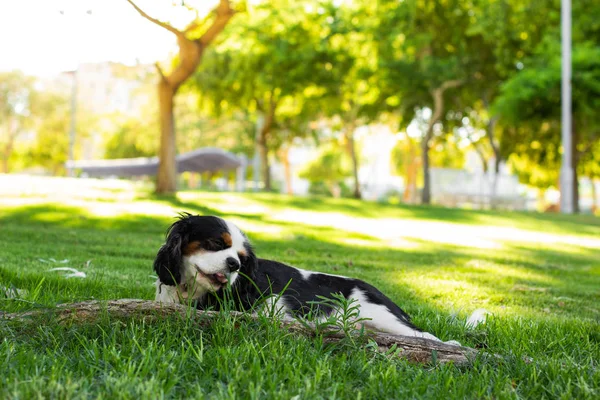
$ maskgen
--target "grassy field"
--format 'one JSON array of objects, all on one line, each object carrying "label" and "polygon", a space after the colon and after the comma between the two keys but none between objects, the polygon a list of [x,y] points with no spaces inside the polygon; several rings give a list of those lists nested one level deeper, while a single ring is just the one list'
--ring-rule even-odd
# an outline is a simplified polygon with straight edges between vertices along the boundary
[{"label": "grassy field", "polygon": [[[24,290],[17,299],[0,292],[0,311],[13,312],[90,299],[153,298],[153,259],[176,212],[215,214],[233,220],[249,235],[261,257],[277,259],[299,267],[357,277],[375,285],[411,314],[416,324],[440,337],[504,356],[500,361],[478,360],[470,369],[436,365],[422,366],[379,355],[354,345],[329,347],[316,340],[293,336],[264,321],[238,325],[225,313],[213,327],[200,329],[188,320],[169,317],[160,323],[104,319],[96,325],[61,325],[40,321],[34,325],[0,322],[0,398],[270,398],[293,399],[342,398],[600,398],[600,219],[594,217],[482,212],[426,207],[406,207],[347,200],[292,198],[280,195],[182,192],[176,197],[154,197],[144,188],[122,182],[10,177],[0,178],[0,287]],[[480,307],[494,314],[474,330],[465,328],[466,317]],[[86,277],[67,277],[55,267],[71,267],[86,273]]]}]

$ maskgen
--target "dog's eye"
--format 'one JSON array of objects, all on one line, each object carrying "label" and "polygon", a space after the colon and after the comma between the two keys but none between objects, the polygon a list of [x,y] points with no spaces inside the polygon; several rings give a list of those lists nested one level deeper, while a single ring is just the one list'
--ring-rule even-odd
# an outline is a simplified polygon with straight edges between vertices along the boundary
[{"label": "dog's eye", "polygon": [[212,251],[214,252],[219,251],[225,249],[225,244],[222,239],[209,239],[202,243],[202,247],[207,251]]}]

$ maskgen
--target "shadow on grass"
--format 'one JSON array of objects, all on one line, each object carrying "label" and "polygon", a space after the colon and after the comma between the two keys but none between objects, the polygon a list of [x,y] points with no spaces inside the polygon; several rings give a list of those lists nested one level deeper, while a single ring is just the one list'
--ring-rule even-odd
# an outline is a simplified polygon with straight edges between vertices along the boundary
[{"label": "shadow on grass", "polygon": [[[370,218],[394,218],[401,219],[405,218],[429,221],[492,226],[511,227],[529,230],[581,235],[600,235],[600,218],[588,215],[543,214],[534,212],[511,212],[503,211],[455,209],[432,205],[428,206],[395,205],[387,203],[353,200],[355,199],[336,199],[315,196],[309,197],[296,197],[276,194],[260,193],[235,194],[227,193],[228,197],[237,196],[245,200],[250,199],[267,206],[275,212],[285,208],[295,209],[305,211],[343,213],[353,217]],[[217,197],[203,198],[204,192],[197,192],[198,196],[197,202],[183,201],[175,197],[163,198],[164,201],[174,207],[184,207],[199,213],[220,215]],[[260,216],[268,218],[269,214],[265,213]],[[243,214],[243,206],[240,206],[240,214]],[[198,204],[204,200],[209,204]]]},{"label": "shadow on grass", "polygon": [[[278,260],[307,269],[356,277],[374,284],[409,311],[414,312],[424,308],[439,315],[440,311],[433,300],[443,298],[449,281],[458,286],[452,295],[456,301],[469,304],[470,288],[496,301],[541,308],[540,302],[548,302],[557,297],[569,297],[576,304],[587,304],[599,295],[600,278],[588,267],[598,261],[591,250],[571,254],[558,251],[507,245],[501,250],[483,250],[412,240],[414,245],[407,249],[389,248],[380,239],[330,228],[282,222],[271,222],[261,214],[219,213],[216,209],[172,198],[158,197],[155,199],[189,211],[238,218],[280,227],[285,234],[277,235],[248,232],[259,256]],[[31,290],[42,278],[47,279],[46,302],[103,298],[153,296],[147,278],[152,272],[151,263],[174,216],[156,217],[137,215],[106,217],[90,216],[81,208],[63,206],[38,205],[19,208],[7,213],[0,220],[3,234],[0,238],[0,281]],[[95,281],[77,281],[51,277],[40,271],[41,264],[35,260],[43,255],[57,257],[71,251],[93,257],[101,257],[106,273],[98,275]],[[559,311],[575,317],[579,315],[577,307],[568,307]],[[366,246],[343,244],[346,239],[360,239]],[[472,266],[472,261],[484,261],[485,267]],[[128,280],[114,281],[120,276],[128,276]],[[520,285],[524,290],[514,291]],[[432,287],[423,285],[426,280]]]}]

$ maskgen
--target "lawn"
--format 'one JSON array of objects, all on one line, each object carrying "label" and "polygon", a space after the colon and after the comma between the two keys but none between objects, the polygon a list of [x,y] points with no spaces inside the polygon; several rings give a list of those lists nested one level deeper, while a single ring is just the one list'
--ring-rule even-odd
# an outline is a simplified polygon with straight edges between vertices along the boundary
[{"label": "lawn", "polygon": [[[224,313],[212,327],[202,329],[184,318],[167,318],[159,323],[103,319],[97,324],[58,324],[42,320],[29,324],[0,321],[0,398],[271,398],[292,399],[341,398],[600,398],[600,219],[592,217],[473,211],[427,207],[411,207],[344,200],[287,197],[283,195],[183,192],[176,197],[153,197],[145,186],[123,182],[1,176],[0,181],[0,287],[24,290],[15,299],[0,292],[0,311],[14,312],[91,299],[154,298],[152,260],[164,239],[164,233],[178,211],[220,215],[237,223],[254,243],[259,256],[280,260],[303,268],[352,276],[374,284],[411,314],[417,325],[445,340],[453,339],[486,352],[502,355],[501,360],[481,359],[468,368],[449,365],[416,365],[395,357],[386,357],[354,345],[330,347],[317,340],[294,336],[265,321],[238,324]],[[465,328],[465,319],[479,307],[493,313],[486,323],[474,329]],[[67,277],[55,267],[71,267],[86,273],[86,277]]]}]

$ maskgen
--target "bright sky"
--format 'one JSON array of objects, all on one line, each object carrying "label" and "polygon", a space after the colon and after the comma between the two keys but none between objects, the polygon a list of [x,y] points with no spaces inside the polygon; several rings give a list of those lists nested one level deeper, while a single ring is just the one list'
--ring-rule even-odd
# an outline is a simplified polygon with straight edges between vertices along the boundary
[{"label": "bright sky", "polygon": [[[137,59],[143,63],[152,63],[165,58],[177,48],[174,35],[140,16],[126,0],[0,0],[0,71],[20,69],[29,74],[45,76],[54,74],[61,71],[74,69],[77,63],[111,61],[133,64]],[[176,27],[182,27],[193,18],[193,14],[184,7],[178,6],[182,0],[137,0],[136,4],[149,14],[161,20],[171,21]],[[217,0],[186,0],[186,4],[193,5],[203,16],[217,4]],[[86,12],[91,9],[91,15]]]}]

